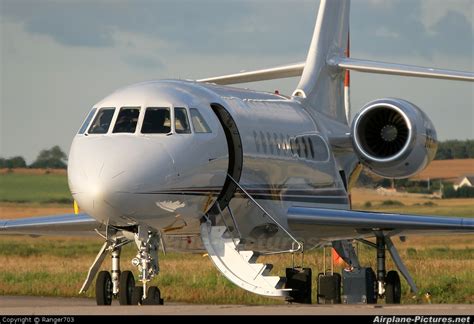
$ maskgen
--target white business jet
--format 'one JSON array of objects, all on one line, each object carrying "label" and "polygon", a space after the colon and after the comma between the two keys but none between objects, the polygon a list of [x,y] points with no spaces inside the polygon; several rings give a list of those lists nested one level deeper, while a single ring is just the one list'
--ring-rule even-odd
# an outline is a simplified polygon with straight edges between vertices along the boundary
[{"label": "white business jet", "polygon": [[[158,272],[158,249],[171,237],[185,237],[177,247],[186,251],[195,239],[201,242],[215,266],[233,283],[253,293],[301,302],[310,300],[307,290],[296,287],[289,278],[269,274],[271,265],[256,262],[259,255],[277,253],[300,253],[330,243],[355,272],[361,266],[352,242],[356,240],[369,244],[377,250],[374,294],[390,303],[400,303],[400,281],[398,272],[385,270],[385,250],[389,252],[398,269],[414,292],[418,289],[392,243],[392,237],[413,233],[434,234],[444,232],[474,233],[474,219],[391,214],[351,210],[350,190],[363,167],[386,178],[405,178],[420,172],[434,157],[437,146],[436,131],[426,114],[415,105],[402,99],[385,98],[366,103],[350,123],[348,71],[354,71],[473,82],[473,72],[462,72],[362,60],[348,57],[349,13],[350,2],[346,0],[322,0],[306,62],[278,67],[192,81],[168,80],[145,82],[121,88],[94,105],[74,139],[69,156],[68,177],[71,194],[84,213],[0,221],[0,233],[5,234],[74,234],[101,232],[105,242],[90,270],[81,292],[86,291],[96,276],[96,298],[99,305],[110,305],[114,296],[123,304],[159,304],[163,302],[159,288],[148,283]],[[302,76],[291,97],[223,85],[291,77]],[[138,269],[138,285],[131,271],[120,271],[120,247],[133,242],[137,247],[137,256],[131,261]],[[112,256],[111,272],[98,271],[107,254]]]}]

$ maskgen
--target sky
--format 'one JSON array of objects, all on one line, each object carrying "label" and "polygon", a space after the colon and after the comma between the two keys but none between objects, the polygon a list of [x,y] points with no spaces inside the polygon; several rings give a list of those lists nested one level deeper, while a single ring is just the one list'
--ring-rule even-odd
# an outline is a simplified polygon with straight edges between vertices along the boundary
[{"label": "sky", "polygon": [[[58,145],[67,153],[74,136],[91,107],[119,87],[146,80],[174,78],[195,79],[296,62],[304,61],[311,38],[319,1],[282,0],[225,1],[221,0],[180,1],[138,0],[132,1],[116,0],[0,0],[0,157],[22,155],[30,164],[42,149]],[[474,0],[353,0],[351,6],[351,56],[358,58],[469,71],[474,71]],[[353,116],[366,102],[383,97],[399,97],[413,102],[428,114],[436,127],[439,139],[474,139],[474,83],[410,78],[395,76],[381,76],[353,72],[351,80],[351,97]],[[249,88],[291,94],[298,83],[297,78],[241,85]]]}]

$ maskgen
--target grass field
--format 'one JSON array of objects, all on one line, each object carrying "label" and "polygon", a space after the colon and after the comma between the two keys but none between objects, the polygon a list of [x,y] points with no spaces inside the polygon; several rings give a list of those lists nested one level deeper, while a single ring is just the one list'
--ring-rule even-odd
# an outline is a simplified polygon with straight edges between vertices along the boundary
[{"label": "grass field", "polygon": [[441,199],[433,198],[429,195],[419,194],[395,193],[391,194],[381,194],[374,190],[359,188],[355,188],[352,192],[353,209],[391,212],[396,213],[406,213],[430,215],[441,215],[467,217],[474,217],[474,198],[448,199]]},{"label": "grass field", "polygon": [[49,173],[39,173],[39,172],[30,174],[26,173],[14,173],[0,172],[0,202],[27,203],[72,203],[72,198],[69,192],[67,182],[67,178],[65,174]]},{"label": "grass field", "polygon": [[[10,237],[0,239],[0,294],[9,295],[77,296],[88,269],[101,245],[100,240],[88,239],[34,238]],[[424,293],[430,291],[433,303],[474,303],[474,243],[472,237],[460,236],[453,245],[450,237],[438,238],[428,237],[408,239],[405,243],[396,241],[400,252],[420,289],[419,295],[412,295],[403,280],[403,303],[422,303],[427,302],[423,297]],[[160,287],[166,301],[197,303],[226,304],[258,304],[281,303],[283,301],[260,297],[236,287],[218,272],[207,257],[197,254],[171,253],[160,257],[161,274],[153,281]],[[315,300],[316,274],[323,271],[322,250],[305,254],[304,265],[313,268],[313,300]],[[291,265],[291,255],[262,257],[262,261],[275,264],[272,273],[284,275],[284,267]],[[359,251],[362,263],[375,267],[375,251],[360,245]],[[122,254],[122,270],[133,268],[129,262],[136,252],[133,246],[126,246]],[[92,298],[94,290],[93,286],[86,295]],[[394,269],[390,260],[387,265],[388,269]],[[298,255],[296,264],[300,264]],[[105,262],[106,269],[110,262]]]},{"label": "grass field", "polygon": [[[0,236],[0,295],[76,296],[102,242],[98,239],[68,238],[35,238],[19,236]],[[415,296],[410,293],[403,279],[403,303],[424,303],[423,293],[431,292],[433,303],[474,303],[474,239],[472,235],[431,237],[408,237],[407,242],[394,241],[420,289],[420,293]],[[282,301],[260,297],[234,286],[215,269],[208,258],[198,254],[171,253],[164,256],[160,254],[161,273],[155,280],[166,300],[195,303],[229,303],[252,304],[282,303]],[[23,173],[0,173],[0,218],[11,218],[71,212],[71,204],[50,204],[46,202],[69,197],[65,174]],[[440,200],[421,195],[406,195],[382,196],[372,190],[356,189],[352,196],[354,208],[410,213],[470,216],[474,215],[474,199]],[[322,249],[305,254],[304,265],[313,267],[313,302],[315,299],[317,273],[323,271]],[[262,257],[259,261],[272,263],[276,266],[271,272],[284,276],[284,268],[291,265],[291,255]],[[360,244],[359,250],[363,264],[375,267],[375,251]],[[125,246],[122,256],[122,270],[131,269],[130,261],[136,252],[133,246]],[[92,298],[94,290],[93,286],[86,295]],[[388,261],[387,269],[394,269],[392,262]],[[399,201],[402,205],[390,203],[386,201]],[[20,204],[4,201],[23,201]],[[105,269],[111,262],[105,262]],[[369,201],[371,208],[366,207]]]}]

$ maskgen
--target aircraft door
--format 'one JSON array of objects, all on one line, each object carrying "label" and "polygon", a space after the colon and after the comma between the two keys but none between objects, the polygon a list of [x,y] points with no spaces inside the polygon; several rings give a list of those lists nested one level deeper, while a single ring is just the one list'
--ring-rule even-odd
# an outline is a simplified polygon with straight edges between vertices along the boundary
[{"label": "aircraft door", "polygon": [[[224,130],[227,142],[229,155],[228,160],[228,174],[239,183],[243,166],[243,155],[241,138],[236,124],[230,113],[220,104],[211,104],[211,108],[217,116]],[[214,205],[211,210],[213,213],[217,213],[217,210],[213,210],[218,203],[221,210],[227,207],[237,188],[236,184],[231,179],[227,177],[223,187]]]}]

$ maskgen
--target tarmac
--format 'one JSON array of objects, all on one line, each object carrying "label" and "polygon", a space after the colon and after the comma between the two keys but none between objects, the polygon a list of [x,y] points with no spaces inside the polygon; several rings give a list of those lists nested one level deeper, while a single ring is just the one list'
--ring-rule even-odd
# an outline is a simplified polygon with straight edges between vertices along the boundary
[{"label": "tarmac", "polygon": [[382,304],[370,305],[303,305],[299,304],[277,305],[209,305],[174,303],[166,303],[162,306],[121,306],[114,300],[111,306],[95,306],[95,300],[86,298],[33,297],[29,296],[0,296],[0,320],[6,315],[420,315],[425,316],[430,315],[453,316],[451,315],[472,316],[466,323],[472,322],[474,314],[474,305],[460,304],[453,305],[441,304],[386,305]]}]

